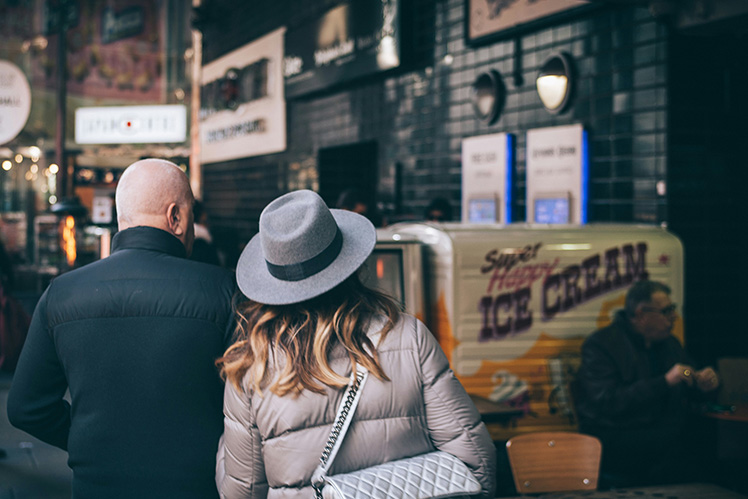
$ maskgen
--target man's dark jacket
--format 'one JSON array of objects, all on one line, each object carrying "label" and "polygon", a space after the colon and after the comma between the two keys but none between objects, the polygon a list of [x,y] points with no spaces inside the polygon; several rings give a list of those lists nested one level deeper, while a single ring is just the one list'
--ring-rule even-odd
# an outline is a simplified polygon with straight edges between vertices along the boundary
[{"label": "man's dark jacket", "polygon": [[[113,239],[111,256],[56,278],[43,294],[34,313],[30,331],[15,374],[7,402],[10,423],[40,439],[68,451],[75,498],[200,498],[217,497],[214,479],[217,444],[222,432],[222,384],[214,363],[230,342],[232,331],[231,302],[235,287],[233,275],[224,269],[185,259],[185,248],[177,238],[164,231],[149,227],[136,227],[119,232]],[[72,405],[62,399],[69,386]]]},{"label": "man's dark jacket", "polygon": [[594,434],[596,429],[641,429],[680,422],[682,407],[687,395],[684,386],[669,387],[665,379],[666,372],[676,363],[690,363],[685,350],[674,336],[653,344],[647,349],[642,335],[633,330],[624,313],[620,312],[615,318],[612,324],[594,333],[585,340],[582,349],[582,361],[574,389],[574,396],[581,429]]}]

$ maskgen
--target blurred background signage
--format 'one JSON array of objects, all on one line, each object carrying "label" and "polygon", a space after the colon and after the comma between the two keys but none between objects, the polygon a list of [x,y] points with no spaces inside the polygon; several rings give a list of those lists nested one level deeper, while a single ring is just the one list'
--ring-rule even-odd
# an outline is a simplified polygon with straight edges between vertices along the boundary
[{"label": "blurred background signage", "polygon": [[94,224],[110,224],[113,220],[112,212],[114,207],[112,196],[107,192],[102,193],[95,190],[92,204],[91,219]]},{"label": "blurred background signage", "polygon": [[583,224],[587,222],[588,176],[588,156],[587,137],[582,125],[574,125],[536,129],[527,131],[526,174],[526,201],[528,222],[556,224]]},{"label": "blurred background signage", "polygon": [[285,103],[282,74],[283,40],[284,28],[280,28],[202,67],[200,123],[201,160],[208,163],[280,152],[286,149],[286,134]]},{"label": "blurred background signage", "polygon": [[513,134],[499,133],[463,139],[462,144],[462,221],[473,223],[508,223],[512,222],[511,205],[513,158]]},{"label": "blurred background signage", "polygon": [[359,0],[355,2],[345,3],[330,10],[315,22],[287,32],[284,65],[284,73],[287,97],[295,97],[359,77],[398,67],[401,59],[399,9],[398,0]]},{"label": "blurred background signage", "polygon": [[8,142],[15,138],[25,125],[29,116],[31,105],[31,91],[29,83],[23,72],[15,65],[7,61],[0,60],[0,145]]},{"label": "blurred background signage", "polygon": [[87,107],[77,108],[75,115],[75,141],[79,144],[116,144],[139,143],[177,143],[186,141],[186,108],[182,105],[164,105],[162,106],[131,106]]},{"label": "blurred background signage", "polygon": [[[154,2],[150,0],[119,0],[115,2],[90,1],[84,2],[65,0],[61,2],[67,12],[66,27],[68,33],[66,49],[68,72],[67,92],[69,96],[81,98],[89,104],[100,103],[104,100],[113,100],[143,104],[156,104],[162,102],[166,91],[165,70],[167,65],[164,52],[167,37],[162,28],[162,19],[165,14],[165,2]],[[40,64],[32,65],[31,81],[54,91],[55,80],[49,78],[55,62],[47,56]],[[56,34],[58,17],[46,1],[42,20],[47,35]],[[49,44],[56,46],[54,36]],[[48,53],[54,54],[50,47]]]}]

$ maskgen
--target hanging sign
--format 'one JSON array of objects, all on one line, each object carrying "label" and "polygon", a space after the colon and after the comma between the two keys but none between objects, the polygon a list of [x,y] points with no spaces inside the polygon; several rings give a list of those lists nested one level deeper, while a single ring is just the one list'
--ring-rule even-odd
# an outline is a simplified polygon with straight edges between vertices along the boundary
[{"label": "hanging sign", "polygon": [[164,105],[162,106],[127,106],[87,107],[77,108],[75,115],[75,141],[79,144],[114,144],[137,143],[180,143],[186,141],[186,108],[182,105]]},{"label": "hanging sign", "polygon": [[15,65],[7,61],[0,60],[0,144],[4,144],[14,139],[24,127],[29,117],[31,105],[31,90],[27,79],[23,72]]}]

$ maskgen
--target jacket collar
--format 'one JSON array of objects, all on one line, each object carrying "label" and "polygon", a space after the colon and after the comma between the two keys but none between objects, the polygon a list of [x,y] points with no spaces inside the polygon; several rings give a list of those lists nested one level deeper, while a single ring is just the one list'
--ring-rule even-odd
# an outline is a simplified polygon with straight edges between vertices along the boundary
[{"label": "jacket collar", "polygon": [[627,336],[637,349],[642,350],[646,350],[646,343],[643,336],[633,328],[624,310],[620,310],[615,316],[615,321],[617,325]]},{"label": "jacket collar", "polygon": [[161,229],[147,226],[136,226],[119,232],[112,238],[112,253],[120,250],[129,249],[139,249],[155,251],[165,253],[182,258],[186,257],[186,249],[180,240],[171,234]]}]

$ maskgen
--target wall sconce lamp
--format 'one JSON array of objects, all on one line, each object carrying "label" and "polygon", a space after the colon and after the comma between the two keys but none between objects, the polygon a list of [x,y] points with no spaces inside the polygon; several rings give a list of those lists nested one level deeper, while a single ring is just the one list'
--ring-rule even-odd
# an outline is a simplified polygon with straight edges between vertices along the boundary
[{"label": "wall sconce lamp", "polygon": [[477,118],[489,125],[495,123],[500,114],[504,104],[506,92],[501,75],[494,69],[479,75],[474,82],[472,86],[471,97],[474,112]]},{"label": "wall sconce lamp", "polygon": [[536,79],[536,86],[538,94],[545,108],[550,112],[554,114],[558,114],[564,111],[568,105],[571,99],[572,89],[574,81],[572,59],[568,54],[560,53],[552,56],[544,63]]}]

